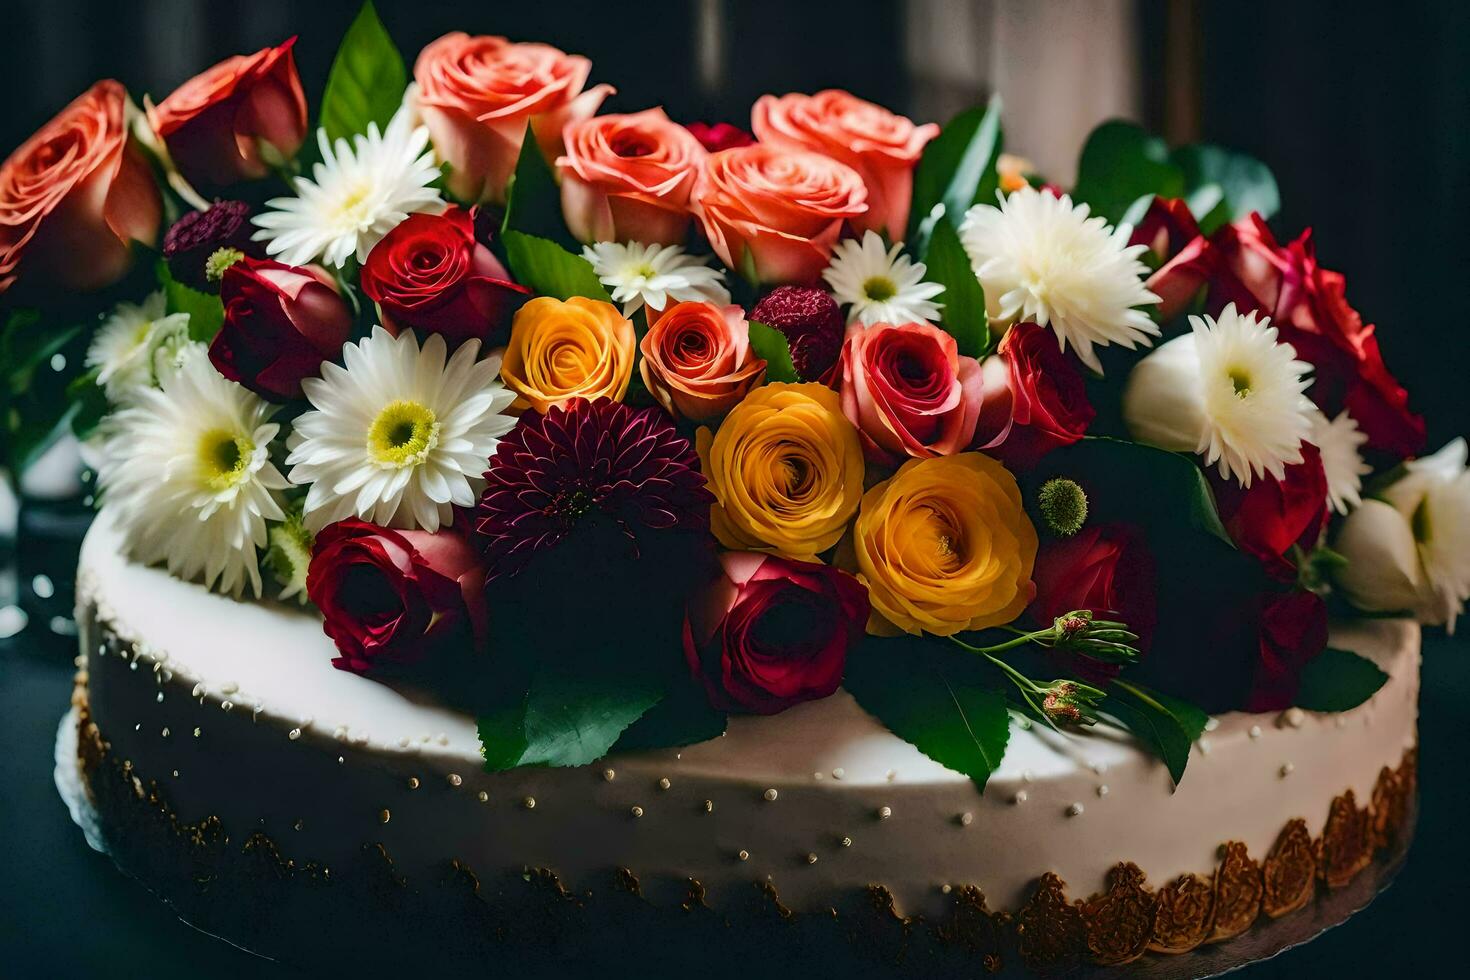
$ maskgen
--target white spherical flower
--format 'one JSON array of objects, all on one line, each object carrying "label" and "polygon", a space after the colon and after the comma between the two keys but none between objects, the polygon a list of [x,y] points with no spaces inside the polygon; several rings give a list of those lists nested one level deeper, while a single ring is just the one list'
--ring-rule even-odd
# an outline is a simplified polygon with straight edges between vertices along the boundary
[{"label": "white spherical flower", "polygon": [[1312,416],[1312,433],[1307,439],[1320,450],[1332,508],[1339,514],[1345,514],[1361,502],[1362,478],[1373,470],[1362,458],[1360,450],[1368,438],[1345,410],[1331,421],[1321,411],[1313,411]]},{"label": "white spherical flower", "polygon": [[425,126],[413,127],[408,111],[400,108],[381,134],[376,124],[370,122],[367,133],[356,135],[352,145],[343,137],[331,144],[323,130],[317,131],[322,160],[313,166],[312,179],[294,178],[297,197],[274,198],[266,203],[272,209],[254,217],[254,240],[267,242],[267,253],[290,265],[304,265],[319,259],[340,269],[353,256],[361,264],[376,243],[410,214],[418,212],[438,213],[445,204],[433,185],[440,175]]},{"label": "white spherical flower", "polygon": [[879,234],[869,229],[860,240],[845,240],[836,246],[831,260],[823,275],[838,303],[849,307],[847,322],[868,325],[879,323],[901,324],[913,322],[939,322],[941,305],[932,301],[945,290],[942,285],[923,281],[927,266],[901,254],[902,242],[888,248]]},{"label": "white spherical flower", "polygon": [[1405,464],[1405,475],[1382,493],[1382,499],[1367,499],[1344,520],[1333,547],[1348,560],[1337,574],[1338,583],[1353,604],[1370,611],[1408,611],[1427,624],[1445,624],[1451,633],[1470,593],[1470,471],[1466,470],[1467,444],[1459,437],[1431,456]]},{"label": "white spherical flower", "polygon": [[251,392],[217,374],[201,343],[189,346],[176,373],[163,379],[161,389],[138,388],[131,404],[109,417],[99,476],[106,506],[116,514],[128,555],[145,564],[165,562],[170,573],[237,597],[248,587],[258,597],[262,586],[256,551],[267,543],[267,522],[283,519],[281,491],[291,486],[269,459],[269,447],[281,428],[268,420],[275,408]]},{"label": "white spherical flower", "polygon": [[1163,448],[1202,454],[1206,466],[1217,464],[1221,475],[1249,488],[1254,478],[1268,473],[1280,481],[1286,465],[1302,461],[1301,442],[1311,436],[1314,407],[1304,393],[1310,382],[1310,366],[1296,359],[1295,348],[1279,341],[1267,318],[1239,314],[1232,303],[1218,317],[1191,317],[1192,332],[1167,342],[1133,367],[1123,394],[1123,416],[1134,439]]},{"label": "white spherical flower", "polygon": [[379,325],[367,339],[343,347],[343,365],[324,363],[321,377],[303,381],[303,392],[314,408],[296,419],[288,443],[292,482],[311,486],[304,506],[305,525],[314,533],[331,523],[353,515],[382,526],[435,531],[453,521],[453,507],[473,506],[483,485],[482,475],[500,437],[514,426],[516,419],[503,413],[515,398],[498,380],[500,356],[478,360],[479,341],[465,341],[446,362],[446,344],[441,334],[431,334],[420,347],[412,331],[405,330],[395,338]]},{"label": "white spherical flower", "polygon": [[583,256],[593,267],[601,282],[610,289],[612,300],[623,305],[623,317],[628,317],[644,306],[660,312],[673,303],[689,301],[705,301],[724,306],[730,304],[730,294],[723,284],[722,272],[705,264],[707,259],[685,254],[681,246],[653,244],[603,242],[584,247]]},{"label": "white spherical flower", "polygon": [[1119,344],[1132,350],[1137,344],[1150,345],[1160,328],[1140,307],[1156,304],[1160,299],[1143,285],[1150,270],[1138,259],[1147,246],[1127,244],[1133,230],[1125,224],[1111,229],[1103,217],[1089,217],[1089,207],[1027,186],[1001,197],[1000,206],[976,205],[967,212],[958,232],[985,294],[989,319],[1004,326],[1027,320],[1052,328],[1064,350],[1070,343],[1080,360],[1097,373],[1103,369],[1093,347]]},{"label": "white spherical flower", "polygon": [[124,401],[136,389],[155,385],[159,379],[157,368],[160,363],[169,363],[188,341],[189,316],[184,313],[166,315],[164,294],[156,291],[140,304],[120,303],[100,326],[87,352],[84,365],[98,371],[97,380],[113,402]]}]

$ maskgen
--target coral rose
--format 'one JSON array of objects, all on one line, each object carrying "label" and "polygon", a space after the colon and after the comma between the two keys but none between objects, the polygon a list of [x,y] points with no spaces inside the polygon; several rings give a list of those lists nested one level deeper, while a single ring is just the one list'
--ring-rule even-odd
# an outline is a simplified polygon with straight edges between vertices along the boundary
[{"label": "coral rose", "polygon": [[566,301],[544,296],[529,301],[515,315],[501,370],[503,382],[518,394],[517,405],[542,412],[576,398],[592,400],[603,396],[620,402],[629,387],[635,355],[636,337],[633,325],[610,303],[575,296]]},{"label": "coral rose", "polygon": [[569,55],[546,44],[510,42],[501,36],[474,36],[452,31],[423,48],[414,65],[415,84],[408,97],[429,130],[438,157],[452,167],[447,186],[456,197],[471,202],[503,203],[529,124],[544,158],[551,162],[563,154],[562,132],[568,122],[592,116],[614,88],[604,84],[582,91],[592,67],[589,59]]},{"label": "coral rose", "polygon": [[862,177],[850,167],[820,154],[756,144],[711,154],[693,191],[693,208],[715,252],[728,267],[762,283],[815,283],[827,263],[846,222],[868,212],[867,193]]},{"label": "coral rose", "polygon": [[563,131],[566,153],[555,161],[562,179],[561,194],[564,217],[573,236],[584,243],[612,241],[682,245],[690,222],[689,197],[707,152],[691,132],[670,120],[661,108],[633,114],[598,116],[570,122]]},{"label": "coral rose", "polygon": [[1022,507],[1022,498],[1015,479],[1001,464],[977,452],[906,462],[894,476],[867,490],[853,531],[852,544],[858,576],[868,587],[873,610],[867,631],[879,635],[928,633],[943,636],[1002,625],[1012,621],[1031,603],[1035,590],[1031,579],[1039,538]]},{"label": "coral rose", "polygon": [[700,429],[695,440],[705,476],[718,501],[711,513],[711,529],[722,544],[731,549],[767,551],[809,562],[838,542],[862,497],[864,459],[856,428],[843,416],[837,393],[818,383],[793,384],[775,383],[756,388],[727,416],[713,436],[708,428]]},{"label": "coral rose", "polygon": [[91,291],[111,284],[123,276],[132,263],[132,240],[151,246],[156,242],[161,215],[161,199],[148,165],[128,134],[129,108],[125,88],[114,80],[102,80],[79,97],[11,154],[0,168],[0,295],[20,279],[25,287]]},{"label": "coral rose", "polygon": [[1033,468],[1045,453],[1080,440],[1095,418],[1096,412],[1087,397],[1084,381],[1072,358],[1061,350],[1054,334],[1034,323],[1015,324],[1009,328],[997,348],[997,356],[1008,368],[1011,399],[1010,430],[992,453],[1012,469],[1020,470]]},{"label": "coral rose", "polygon": [[860,174],[866,186],[869,210],[853,223],[858,230],[874,229],[897,241],[905,235],[911,203],[913,172],[925,145],[941,131],[936,124],[915,125],[911,120],[840,90],[826,90],[813,95],[762,96],[752,108],[752,127],[758,139],[780,149],[801,148],[821,153],[847,164]]},{"label": "coral rose", "polygon": [[675,416],[703,423],[726,413],[764,379],[765,361],[756,356],[749,344],[749,326],[739,305],[722,307],[708,302],[683,302],[670,307],[650,327],[639,344],[643,357],[640,365],[643,381],[660,405]]},{"label": "coral rose", "polygon": [[200,191],[209,193],[241,181],[266,177],[273,164],[292,159],[300,149],[307,131],[307,104],[294,60],[294,37],[279,46],[229,58],[185,82],[159,104],[147,106],[150,126],[164,143],[179,172]]}]

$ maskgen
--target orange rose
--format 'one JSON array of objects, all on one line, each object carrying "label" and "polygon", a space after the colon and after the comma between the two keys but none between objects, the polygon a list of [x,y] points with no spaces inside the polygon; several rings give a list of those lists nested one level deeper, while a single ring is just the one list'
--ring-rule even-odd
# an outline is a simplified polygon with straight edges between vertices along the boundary
[{"label": "orange rose", "polygon": [[694,209],[713,248],[727,266],[764,283],[814,283],[826,265],[846,222],[867,212],[867,193],[861,176],[850,167],[821,154],[777,148],[759,143],[711,154],[693,192]]},{"label": "orange rose", "polygon": [[271,160],[290,160],[302,146],[307,129],[307,105],[292,53],[295,37],[279,46],[229,58],[185,82],[158,105],[148,105],[149,121],[182,175],[203,192],[213,191],[244,180],[260,179],[269,173]]},{"label": "orange rose", "polygon": [[582,92],[592,66],[589,60],[543,44],[510,42],[499,36],[473,36],[453,31],[424,47],[414,65],[416,90],[410,97],[428,128],[438,156],[450,165],[449,188],[458,198],[472,202],[502,203],[522,145],[528,122],[545,158],[556,161],[563,153],[562,132],[567,123],[591,116],[614,88],[603,84]]},{"label": "orange rose", "polygon": [[700,423],[725,414],[764,379],[765,361],[755,356],[749,344],[748,324],[739,305],[722,307],[709,302],[682,302],[671,307],[651,325],[641,341],[641,373],[645,384],[661,405],[673,415]]},{"label": "orange rose", "polygon": [[636,341],[633,325],[610,303],[575,296],[564,302],[551,297],[538,297],[526,303],[516,314],[501,368],[501,378],[507,386],[518,394],[517,405],[545,413],[551,407],[578,398],[593,400],[601,396],[620,402],[630,385]]},{"label": "orange rose", "polygon": [[688,198],[707,153],[692,132],[670,120],[661,108],[633,114],[598,116],[571,122],[564,128],[565,155],[555,160],[562,177],[562,201],[565,218],[573,236],[586,243],[605,241],[683,244],[690,219]]},{"label": "orange rose", "polygon": [[860,174],[867,188],[869,211],[854,223],[858,230],[875,229],[896,240],[905,234],[909,214],[913,171],[926,144],[940,132],[936,124],[916,126],[911,120],[840,90],[826,90],[813,95],[762,96],[752,109],[752,127],[758,139],[779,148],[799,148],[819,152],[846,163]]},{"label": "orange rose", "polygon": [[115,80],[102,80],[84,93],[16,150],[0,167],[0,294],[21,278],[25,287],[95,290],[119,280],[132,263],[131,240],[153,246],[161,218],[161,199],[147,163],[128,133],[129,108],[125,88]]}]

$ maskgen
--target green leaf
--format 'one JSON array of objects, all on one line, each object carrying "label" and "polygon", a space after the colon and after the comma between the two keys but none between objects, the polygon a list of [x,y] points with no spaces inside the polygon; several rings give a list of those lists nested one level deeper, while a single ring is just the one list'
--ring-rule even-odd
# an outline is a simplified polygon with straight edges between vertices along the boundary
[{"label": "green leaf", "polygon": [[407,83],[407,71],[403,58],[378,16],[371,2],[366,1],[347,31],[333,61],[322,100],[319,123],[330,141],[366,133],[369,123],[376,123],[382,130],[400,106]]},{"label": "green leaf", "polygon": [[861,706],[896,734],[945,767],[967,775],[982,789],[1004,756],[1009,736],[1009,715],[1004,694],[995,684],[994,679],[941,644],[918,637],[903,636],[889,639],[869,638],[849,656],[843,684]]},{"label": "green leaf", "polygon": [[750,343],[757,355],[766,361],[766,381],[771,382],[796,382],[800,381],[793,363],[787,339],[780,331],[763,323],[752,320],[748,322]]},{"label": "green leaf", "polygon": [[576,296],[611,302],[610,295],[598,278],[591,264],[581,256],[570,252],[554,241],[511,229],[501,236],[508,262],[517,282],[530,288],[538,295],[554,297],[563,300]]},{"label": "green leaf", "polygon": [[972,265],[953,224],[948,217],[941,217],[933,226],[926,263],[926,278],[943,286],[941,319],[943,328],[955,337],[960,355],[980,358],[988,351],[990,338],[984,290],[974,273]]},{"label": "green leaf", "polygon": [[205,343],[212,341],[222,325],[225,316],[220,296],[203,292],[174,279],[165,261],[159,260],[156,267],[158,281],[164,293],[167,314],[186,313],[189,317],[189,339]]},{"label": "green leaf", "polygon": [[30,389],[38,370],[81,334],[83,326],[78,324],[57,328],[45,323],[37,310],[23,309],[12,312],[6,322],[3,339],[0,343],[3,358],[0,363],[6,371],[5,382],[7,392],[13,395],[25,392]]},{"label": "green leaf", "polygon": [[1387,682],[1389,676],[1373,662],[1355,653],[1329,647],[1307,664],[1301,675],[1301,685],[1295,701],[1296,706],[1308,710],[1327,712],[1342,712],[1363,704]]},{"label": "green leaf", "polygon": [[995,94],[985,107],[976,107],[955,116],[927,146],[915,171],[907,241],[915,255],[923,259],[927,254],[930,240],[924,227],[925,221],[936,204],[944,204],[946,217],[958,224],[964,212],[976,203],[994,203],[999,180],[995,165],[1003,144],[1001,124],[1001,99]]},{"label": "green leaf", "polygon": [[1179,166],[1172,162],[1165,142],[1135,124],[1119,120],[1104,122],[1092,131],[1082,151],[1073,199],[1090,204],[1093,213],[1104,216],[1110,223],[1117,224],[1139,196],[1154,194],[1168,198],[1181,197],[1185,189],[1184,175]]},{"label": "green leaf", "polygon": [[542,153],[528,123],[524,136],[516,167],[508,186],[506,211],[502,223],[502,232],[514,230],[548,239],[570,249],[579,248],[564,222],[559,188],[552,170]]},{"label": "green leaf", "polygon": [[1191,745],[1201,736],[1209,716],[1194,705],[1133,683],[1115,680],[1109,687],[1109,696],[1102,707],[1103,712],[1110,715],[1142,741],[1165,763],[1175,784],[1180,782],[1186,769]]},{"label": "green leaf", "polygon": [[726,732],[727,716],[711,707],[703,691],[692,684],[684,683],[626,729],[613,746],[613,751],[634,751],[690,745],[716,738]]},{"label": "green leaf", "polygon": [[526,765],[567,766],[585,765],[604,756],[623,732],[663,698],[663,686],[654,679],[634,673],[620,675],[605,671],[582,671],[556,672],[542,668],[533,675],[529,691],[520,702],[481,715],[477,720],[486,770],[495,771]]},{"label": "green leaf", "polygon": [[[1265,164],[1248,155],[1207,144],[1197,144],[1179,148],[1172,153],[1171,160],[1184,176],[1186,192],[1192,193],[1211,184],[1219,186],[1227,206],[1224,212],[1228,220],[1235,220],[1254,212],[1269,220],[1280,208],[1279,191],[1273,174]],[[1213,230],[1204,227],[1213,205],[1201,214],[1191,196],[1191,208],[1206,234]]]},{"label": "green leaf", "polygon": [[71,380],[66,389],[67,398],[76,408],[70,419],[71,429],[78,439],[84,440],[90,436],[107,413],[109,406],[104,390],[97,380],[100,369],[94,368]]}]

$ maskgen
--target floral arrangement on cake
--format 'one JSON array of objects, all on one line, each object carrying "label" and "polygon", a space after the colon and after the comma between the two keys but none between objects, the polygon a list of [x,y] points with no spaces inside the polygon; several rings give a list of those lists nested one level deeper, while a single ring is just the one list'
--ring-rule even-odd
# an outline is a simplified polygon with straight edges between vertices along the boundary
[{"label": "floral arrangement on cake", "polygon": [[1128,123],[1106,123],[1086,142],[1074,187],[1062,189],[1003,152],[999,102],[923,126],[841,91],[761,97],[744,127],[674,122],[659,108],[599,113],[615,89],[588,83],[592,64],[544,44],[451,33],[425,47],[409,69],[368,5],[338,51],[313,127],[290,42],[220,63],[140,110],[117,81],[99,81],[9,157],[0,170],[0,299],[6,307],[3,449],[17,467],[68,427],[83,439],[129,556],[231,597],[314,606],[346,671],[425,689],[478,715],[487,767],[587,764],[611,750],[684,744],[718,735],[730,713],[770,714],[845,689],[894,732],[981,785],[1000,760],[1012,725],[1123,726],[1156,751],[1177,781],[1210,711],[1352,708],[1385,681],[1374,663],[1328,646],[1328,609],[1452,624],[1470,592],[1470,487],[1464,439],[1421,457],[1426,432],[1336,273],[1318,264],[1310,231],[1282,240],[1269,228],[1278,189],[1261,162],[1209,145],[1172,149]]}]

